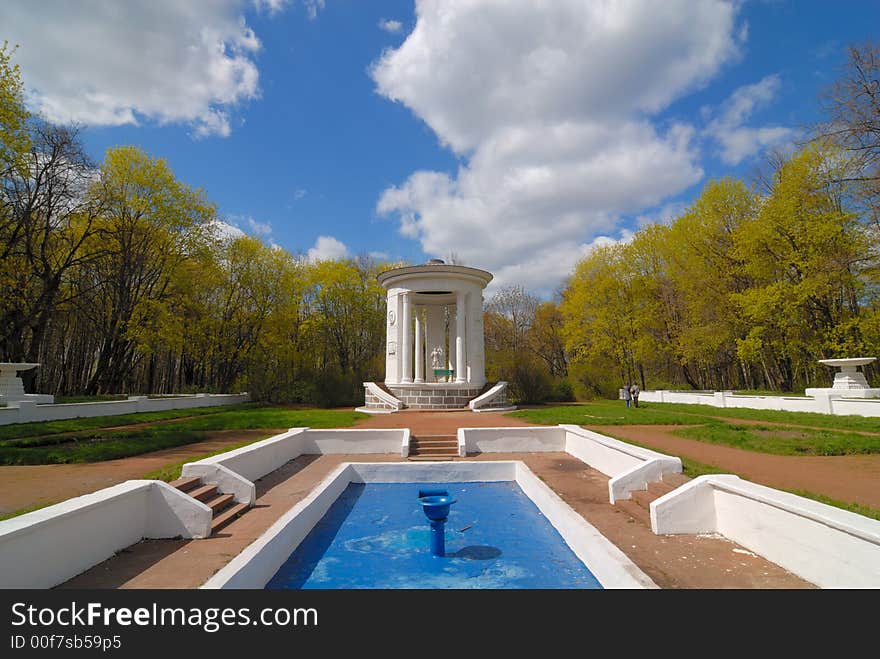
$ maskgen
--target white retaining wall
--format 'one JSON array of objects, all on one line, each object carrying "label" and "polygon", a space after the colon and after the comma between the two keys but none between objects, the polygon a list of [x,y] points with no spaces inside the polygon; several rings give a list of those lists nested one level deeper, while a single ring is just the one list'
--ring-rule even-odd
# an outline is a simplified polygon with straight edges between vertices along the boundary
[{"label": "white retaining wall", "polygon": [[228,405],[246,402],[250,400],[249,394],[245,392],[238,394],[200,394],[160,398],[149,398],[145,396],[132,396],[125,400],[43,405],[39,405],[31,401],[18,401],[9,403],[7,407],[0,409],[0,425],[18,423],[50,421],[86,417],[109,416],[125,414]]},{"label": "white retaining wall", "polygon": [[458,433],[459,456],[464,457],[467,453],[516,452],[567,452],[609,477],[609,499],[612,504],[619,500],[629,499],[633,490],[646,490],[648,483],[661,480],[664,474],[682,472],[681,459],[636,446],[587,430],[575,425],[562,424],[557,426],[511,427],[501,428],[459,428]]},{"label": "white retaining wall", "polygon": [[464,457],[469,453],[512,452],[544,452],[565,451],[566,436],[564,430],[558,426],[531,426],[525,427],[463,428],[459,428],[457,432],[459,456]]},{"label": "white retaining wall", "polygon": [[7,520],[0,522],[0,588],[51,588],[75,576],[144,538],[207,537],[210,533],[212,513],[208,506],[160,481],[132,480]]},{"label": "white retaining wall", "polygon": [[619,500],[631,499],[631,492],[637,490],[647,490],[648,483],[660,481],[665,474],[682,473],[681,459],[637,446],[570,424],[559,425],[566,433],[566,451],[609,477],[609,499],[612,504]]},{"label": "white retaining wall", "polygon": [[643,402],[677,403],[684,404],[699,404],[723,408],[728,407],[800,412],[808,412],[839,415],[853,415],[873,417],[880,416],[880,399],[842,398],[837,394],[829,395],[818,394],[814,396],[766,396],[735,394],[727,391],[703,393],[684,391],[656,390],[641,391],[639,399]]},{"label": "white retaining wall", "polygon": [[605,588],[656,588],[656,584],[629,559],[534,475],[523,462],[508,461],[490,462],[462,463],[344,463],[335,470],[305,498],[279,519],[262,535],[203,585],[207,589],[222,589],[263,588],[351,482],[463,482],[516,481]]},{"label": "white retaining wall", "polygon": [[311,429],[303,427],[290,429],[285,432],[249,445],[195,462],[185,464],[182,469],[182,476],[201,476],[205,482],[217,483],[219,492],[233,494],[236,501],[252,505],[256,498],[254,482],[303,454],[363,454],[386,453],[408,456],[410,429]]},{"label": "white retaining wall", "polygon": [[650,504],[652,528],[656,534],[701,533],[719,533],[818,586],[828,588],[880,588],[880,521],[875,520],[808,499],[743,480],[733,475],[709,475],[699,477],[656,500]]}]

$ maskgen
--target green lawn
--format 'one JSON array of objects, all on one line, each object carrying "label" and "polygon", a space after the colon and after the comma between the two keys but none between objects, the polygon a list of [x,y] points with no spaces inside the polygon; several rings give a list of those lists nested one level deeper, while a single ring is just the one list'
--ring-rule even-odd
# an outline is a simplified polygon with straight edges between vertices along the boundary
[{"label": "green lawn", "polygon": [[523,418],[533,423],[546,424],[569,423],[581,425],[689,425],[715,422],[717,417],[755,420],[794,425],[801,425],[845,431],[880,432],[880,418],[853,416],[838,416],[816,413],[757,410],[741,408],[716,408],[711,406],[663,403],[651,403],[641,402],[638,408],[626,408],[623,401],[596,401],[574,405],[550,406],[512,412],[508,415]]},{"label": "green lawn", "polygon": [[[290,409],[247,404],[227,407],[199,408],[175,412],[179,415],[196,417],[133,429],[101,430],[105,427],[167,419],[171,413],[155,413],[117,416],[31,424],[23,424],[9,437],[0,440],[0,464],[49,464],[105,461],[202,441],[208,431],[235,429],[280,429],[303,426],[317,428],[346,427],[369,415],[346,410],[308,409]],[[75,432],[74,436],[51,436],[47,433]]]},{"label": "green lawn", "polygon": [[[880,421],[861,417],[831,417],[819,414],[777,412],[773,411],[720,409],[707,406],[652,403],[642,403],[639,408],[626,408],[622,401],[602,401],[581,404],[550,407],[516,411],[508,414],[539,424],[552,425],[563,423],[582,425],[681,425],[696,426],[672,430],[673,434],[690,439],[766,453],[782,455],[836,455],[880,453],[880,435],[863,435],[853,431],[872,431],[880,433]],[[716,416],[745,412],[749,414],[736,414],[737,418],[757,419],[792,425],[749,425],[719,420]],[[820,428],[803,428],[799,425],[816,425]]]},{"label": "green lawn", "polygon": [[826,456],[880,453],[880,435],[871,436],[825,429],[762,425],[740,425],[732,423],[715,422],[697,427],[677,429],[672,433],[681,437],[748,450],[779,455],[821,455]]},{"label": "green lawn", "polygon": [[262,408],[262,405],[255,403],[244,403],[221,407],[209,407],[185,409],[85,418],[78,418],[54,421],[13,424],[0,426],[0,440],[4,440],[48,434],[72,432],[132,424],[203,415],[213,415],[223,412],[234,412]]}]

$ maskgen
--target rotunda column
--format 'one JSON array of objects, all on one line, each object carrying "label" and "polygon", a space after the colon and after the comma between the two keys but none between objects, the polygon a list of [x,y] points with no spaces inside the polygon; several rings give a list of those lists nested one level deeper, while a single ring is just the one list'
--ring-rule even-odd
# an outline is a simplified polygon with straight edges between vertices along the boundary
[{"label": "rotunda column", "polygon": [[412,355],[413,340],[412,331],[412,322],[411,293],[408,291],[403,293],[402,308],[401,331],[401,342],[400,349],[402,372],[401,383],[413,383],[413,373],[412,368],[413,364]]},{"label": "rotunda column", "polygon": [[424,379],[425,359],[424,326],[422,322],[422,307],[415,307],[415,381],[417,383],[422,383],[426,380]]},{"label": "rotunda column", "polygon": [[455,365],[455,383],[466,383],[466,374],[465,370],[466,358],[465,352],[466,324],[467,313],[466,308],[466,295],[464,291],[456,291],[456,329],[455,342],[456,346]]}]

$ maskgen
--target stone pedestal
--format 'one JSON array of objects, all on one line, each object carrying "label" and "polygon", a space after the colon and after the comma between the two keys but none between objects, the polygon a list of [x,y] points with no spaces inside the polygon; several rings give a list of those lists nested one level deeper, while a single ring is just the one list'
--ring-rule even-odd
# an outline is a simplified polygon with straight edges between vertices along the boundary
[{"label": "stone pedestal", "polygon": [[1,362],[0,367],[0,402],[13,405],[22,401],[44,404],[50,404],[54,402],[54,397],[46,394],[26,394],[19,373],[38,367],[39,363],[11,363]]},{"label": "stone pedestal", "polygon": [[880,388],[871,388],[868,383],[863,373],[856,370],[860,366],[864,366],[875,361],[876,357],[862,357],[858,358],[827,359],[818,361],[824,365],[836,367],[841,369],[834,377],[832,388],[809,388],[804,392],[808,396],[814,396],[856,398],[880,398]]}]

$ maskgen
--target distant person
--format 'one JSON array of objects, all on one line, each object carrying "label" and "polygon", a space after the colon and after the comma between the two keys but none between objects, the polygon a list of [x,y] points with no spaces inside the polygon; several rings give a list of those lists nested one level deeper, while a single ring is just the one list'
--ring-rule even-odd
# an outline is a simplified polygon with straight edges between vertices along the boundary
[{"label": "distant person", "polygon": [[638,399],[640,391],[638,384],[633,383],[630,388],[630,393],[633,403],[634,407],[638,408]]},{"label": "distant person", "polygon": [[632,400],[631,391],[631,387],[628,385],[626,385],[623,390],[623,393],[626,406],[628,409],[631,405],[631,398]]}]

